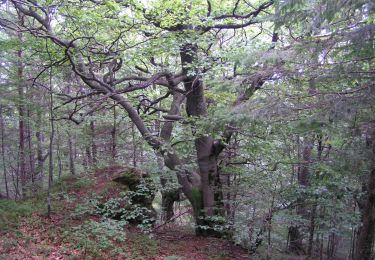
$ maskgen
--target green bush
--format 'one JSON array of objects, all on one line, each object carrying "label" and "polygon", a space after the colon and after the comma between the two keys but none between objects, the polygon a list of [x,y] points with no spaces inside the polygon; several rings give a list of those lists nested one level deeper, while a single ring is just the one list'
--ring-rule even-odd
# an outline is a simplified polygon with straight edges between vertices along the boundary
[{"label": "green bush", "polygon": [[148,192],[147,188],[144,193],[140,190],[135,192],[131,191],[121,192],[119,197],[110,198],[106,201],[103,201],[103,197],[95,194],[90,195],[90,197],[86,199],[81,203],[76,205],[74,212],[72,213],[72,217],[79,218],[88,215],[98,215],[117,220],[121,220],[131,224],[135,224],[145,232],[150,233],[154,225],[156,219],[155,216],[156,214],[152,207],[149,208],[143,205],[134,202],[135,198],[139,199],[142,196],[148,196]]}]

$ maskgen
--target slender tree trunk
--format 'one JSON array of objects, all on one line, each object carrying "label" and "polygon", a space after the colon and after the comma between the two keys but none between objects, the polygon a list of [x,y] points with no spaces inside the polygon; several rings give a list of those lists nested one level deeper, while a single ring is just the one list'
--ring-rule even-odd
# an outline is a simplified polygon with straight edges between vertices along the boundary
[{"label": "slender tree trunk", "polygon": [[135,127],[133,123],[131,125],[132,142],[132,156],[133,162],[132,160],[133,167],[137,167],[137,160],[136,156],[137,150],[137,146],[135,136],[135,131],[134,127]]},{"label": "slender tree trunk", "polygon": [[[313,244],[314,240],[315,224],[317,212],[318,202],[318,198],[319,197],[315,196],[314,201],[311,208],[310,220],[309,235],[309,240],[308,245],[307,254],[310,258],[312,256]],[[319,135],[318,139],[317,152],[317,160],[321,162],[322,157],[323,147],[322,142],[323,136]],[[317,179],[319,179],[319,171],[315,174]]]},{"label": "slender tree trunk", "polygon": [[87,145],[85,147],[86,156],[87,166],[90,167],[91,167],[92,163],[92,159],[90,147],[91,146]]},{"label": "slender tree trunk", "polygon": [[56,129],[57,133],[57,141],[56,150],[58,165],[58,178],[60,179],[62,175],[63,167],[61,157],[61,145],[60,147],[61,139],[61,134],[58,129]]},{"label": "slender tree trunk", "polygon": [[111,133],[112,141],[111,153],[113,161],[115,162],[116,161],[117,153],[117,119],[117,115],[116,106],[114,106],[113,109],[113,124]]},{"label": "slender tree trunk", "polygon": [[[28,150],[27,148],[29,163],[29,168],[28,173],[29,171],[30,175],[28,178],[28,183],[31,179],[31,181],[34,186],[34,181],[33,183],[35,172],[34,155],[32,141],[32,129],[30,124],[31,114],[30,108],[27,108],[27,125],[26,129],[27,137]],[[29,96],[28,99],[30,100],[32,97]]]},{"label": "slender tree trunk", "polygon": [[73,142],[71,134],[72,133],[68,130],[67,134],[68,136],[68,140],[69,156],[69,166],[70,172],[73,176],[74,175],[76,174],[75,169],[74,155]]},{"label": "slender tree trunk", "polygon": [[308,244],[307,255],[310,256],[312,255],[313,244],[314,240],[315,224],[316,215],[317,203],[317,198],[315,198],[312,207],[310,218],[309,236]]},{"label": "slender tree trunk", "polygon": [[42,121],[42,112],[41,108],[38,108],[37,115],[36,126],[37,130],[35,134],[36,135],[37,143],[37,168],[36,173],[34,176],[34,181],[36,185],[36,189],[38,189],[42,187],[43,183],[44,171],[43,172],[44,164],[43,151],[42,144],[43,140],[41,131]]},{"label": "slender tree trunk", "polygon": [[17,163],[17,170],[15,175],[13,174],[11,175],[12,179],[13,186],[15,191],[15,200],[16,200],[21,197],[19,185],[19,175],[18,168],[19,170],[19,166]]},{"label": "slender tree trunk", "polygon": [[357,229],[353,227],[352,230],[351,240],[350,255],[349,253],[350,259],[355,259],[355,252],[357,233],[358,235]]},{"label": "slender tree trunk", "polygon": [[95,167],[97,164],[97,145],[95,139],[96,139],[95,126],[95,122],[93,121],[90,122],[91,138],[91,145],[92,157],[92,161]]},{"label": "slender tree trunk", "polygon": [[361,225],[358,229],[357,242],[356,240],[355,260],[371,259],[373,248],[374,243],[375,223],[375,123],[371,123],[369,129],[370,134],[367,135],[367,144],[371,151],[370,161],[371,163],[371,168],[369,173],[366,179],[363,183],[362,188],[363,194],[361,198],[359,199],[358,204],[361,215]]},{"label": "slender tree trunk", "polygon": [[273,196],[271,206],[269,210],[268,218],[266,222],[266,227],[268,232],[267,235],[267,242],[268,246],[267,251],[267,260],[270,260],[272,257],[272,248],[271,239],[272,223],[272,219],[273,211],[272,213],[274,206],[274,202],[275,200]]},{"label": "slender tree trunk", "polygon": [[[236,209],[233,202],[236,201],[237,195],[237,190],[231,188],[232,185],[236,185],[237,178],[237,174],[234,169],[232,173],[219,174],[220,176],[222,185],[225,187],[225,193],[223,190],[223,196],[225,197],[226,201],[224,205],[227,217],[228,217],[229,221],[233,222],[234,220]],[[232,138],[233,142],[231,142],[226,150],[227,151],[224,157],[223,164],[227,167],[230,160],[236,156],[236,151],[238,150],[239,146],[239,142],[237,138],[237,134],[234,134]],[[219,173],[221,173],[221,169],[219,167]]]},{"label": "slender tree trunk", "polygon": [[89,163],[88,160],[86,146],[85,147],[83,161],[83,165],[85,168],[85,170],[88,170]]},{"label": "slender tree trunk", "polygon": [[[23,61],[22,63],[23,56],[23,52],[21,49],[17,51],[18,65],[17,71],[18,83],[18,102],[19,124],[19,173],[21,181],[21,196],[25,198],[27,189],[26,190],[27,182],[26,170],[25,153],[25,127],[24,116],[25,109],[24,104],[25,106],[24,93],[23,69]],[[22,34],[18,32],[18,40],[22,43]]]},{"label": "slender tree trunk", "polygon": [[6,192],[6,198],[10,199],[9,198],[9,192],[7,174],[7,170],[5,156],[5,127],[3,115],[3,107],[0,103],[0,119],[1,137],[1,144],[2,158],[3,170],[3,174]]},{"label": "slender tree trunk", "polygon": [[53,108],[54,104],[53,99],[52,78],[52,68],[50,68],[49,82],[50,88],[50,124],[51,130],[49,146],[49,172],[47,198],[47,213],[49,218],[51,214],[51,191],[53,179],[53,144],[55,131],[54,124]]}]

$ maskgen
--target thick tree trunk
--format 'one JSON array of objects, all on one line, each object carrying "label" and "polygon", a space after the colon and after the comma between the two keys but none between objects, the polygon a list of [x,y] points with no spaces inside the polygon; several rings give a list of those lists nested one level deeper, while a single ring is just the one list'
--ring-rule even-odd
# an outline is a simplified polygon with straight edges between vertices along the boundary
[{"label": "thick tree trunk", "polygon": [[163,191],[162,194],[162,213],[161,220],[165,222],[171,220],[174,216],[174,203],[179,200],[179,194],[178,189],[170,189],[172,190]]},{"label": "thick tree trunk", "polygon": [[288,234],[289,239],[288,244],[289,244],[288,249],[291,252],[297,254],[303,254],[303,251],[302,236],[300,232],[300,228],[298,225],[294,225],[289,227]]},{"label": "thick tree trunk", "polygon": [[[301,189],[306,189],[310,184],[309,164],[311,159],[311,154],[313,147],[313,142],[306,137],[303,143],[302,162],[298,169],[298,183]],[[303,245],[303,237],[301,231],[302,225],[301,223],[297,223],[289,228],[289,251],[298,254],[304,254],[305,252]],[[296,213],[303,218],[308,218],[308,210],[303,197],[298,199],[298,204],[296,208]]]},{"label": "thick tree trunk", "polygon": [[195,145],[197,152],[198,163],[199,167],[199,171],[201,179],[201,188],[203,204],[203,209],[206,216],[213,216],[221,213],[223,207],[222,203],[222,199],[220,181],[218,174],[218,167],[217,156],[214,152],[214,144],[215,140],[211,137],[202,136],[196,139]]},{"label": "thick tree trunk", "polygon": [[[160,176],[160,181],[162,188],[162,212],[161,217],[162,221],[169,221],[174,215],[174,203],[179,200],[180,196],[180,189],[176,188],[168,188],[167,185],[170,180],[164,176]],[[173,92],[173,98],[172,103],[169,111],[167,116],[180,116],[180,107],[185,98],[183,95],[177,92]],[[166,121],[163,125],[160,130],[160,137],[165,143],[169,143],[172,134],[173,126],[173,121]],[[161,157],[159,154],[158,160],[159,169],[162,171],[164,164]],[[160,125],[156,127],[160,128]]]},{"label": "thick tree trunk", "polygon": [[[195,143],[200,179],[200,185],[193,187],[193,199],[192,203],[197,226],[196,234],[206,236],[214,235],[220,236],[220,234],[214,230],[215,221],[211,217],[222,213],[222,192],[220,184],[220,179],[218,173],[218,165],[217,158],[219,154],[218,149],[215,149],[217,144],[213,137],[207,136],[197,136]],[[186,111],[188,116],[200,118],[208,116],[206,109],[207,105],[205,100],[203,83],[199,77],[199,72],[195,68],[193,71],[189,70],[197,57],[197,46],[190,44],[182,46],[180,53],[183,74],[187,76],[183,81],[186,93]],[[196,132],[193,125],[193,133]]]},{"label": "thick tree trunk", "polygon": [[369,125],[371,129],[367,130],[371,133],[368,136],[367,143],[371,150],[371,156],[370,160],[372,165],[369,173],[366,180],[364,181],[362,191],[363,191],[363,195],[358,202],[359,208],[361,215],[361,225],[358,230],[355,253],[355,260],[372,259],[372,251],[374,242],[375,224],[375,123]]}]

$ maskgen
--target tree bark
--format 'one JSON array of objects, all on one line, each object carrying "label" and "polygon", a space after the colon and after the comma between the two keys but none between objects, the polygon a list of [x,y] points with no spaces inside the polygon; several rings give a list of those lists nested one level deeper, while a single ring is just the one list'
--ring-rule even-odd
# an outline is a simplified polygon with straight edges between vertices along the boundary
[{"label": "tree bark", "polygon": [[2,156],[3,172],[3,176],[5,185],[6,193],[6,198],[10,199],[9,198],[9,192],[7,174],[7,170],[5,156],[5,127],[3,115],[3,107],[0,103],[0,120],[1,138],[1,146]]},{"label": "tree bark", "polygon": [[132,161],[133,167],[137,167],[137,145],[135,135],[135,130],[134,128],[135,126],[132,122],[131,126],[132,142]]},{"label": "tree bark", "polygon": [[42,187],[43,183],[44,171],[43,170],[44,165],[43,150],[42,145],[43,139],[41,131],[42,119],[42,112],[41,108],[38,108],[37,114],[36,127],[36,134],[35,132],[37,143],[37,167],[36,172],[34,175],[34,180],[33,180],[36,190]]},{"label": "tree bark", "polygon": [[96,122],[92,121],[90,123],[91,144],[92,160],[92,161],[95,166],[97,165],[97,145],[95,140],[96,138],[95,127],[95,123]]},{"label": "tree bark", "polygon": [[[28,176],[28,183],[31,179],[32,185],[34,185],[33,180],[34,180],[35,170],[35,164],[33,148],[32,139],[32,130],[30,122],[31,118],[31,112],[29,106],[27,109],[27,122],[26,127],[27,139],[27,143],[28,147],[27,150],[29,162],[29,168],[27,172],[31,173],[30,174],[30,176]],[[29,100],[33,97],[31,95],[26,98]]]},{"label": "tree bark", "polygon": [[114,162],[116,161],[117,153],[117,115],[116,106],[114,106],[113,109],[113,124],[111,132],[112,142],[111,152],[112,158]]},{"label": "tree bark", "polygon": [[[162,213],[161,219],[166,222],[170,220],[174,217],[174,203],[179,200],[180,196],[180,189],[176,188],[169,188],[167,184],[170,180],[163,175],[160,177],[160,181],[162,188]],[[180,107],[182,103],[185,99],[184,95],[174,91],[172,103],[169,111],[167,116],[176,116],[180,115]],[[169,143],[172,134],[173,126],[173,121],[166,121],[160,130],[160,137],[165,143]],[[158,155],[158,162],[161,171],[163,167],[163,163],[160,159],[162,159],[160,155]]]},{"label": "tree bark", "polygon": [[69,157],[69,166],[70,172],[73,176],[74,175],[76,174],[75,167],[74,157],[73,140],[71,134],[71,133],[68,129],[67,136],[68,134],[68,139]]},{"label": "tree bark", "polygon": [[92,159],[90,147],[88,144],[86,144],[85,149],[86,154],[86,158],[87,166],[90,167],[91,167],[92,163]]},{"label": "tree bark", "polygon": [[358,233],[357,237],[355,253],[355,260],[371,259],[372,255],[374,241],[375,225],[375,123],[371,123],[369,131],[371,132],[367,136],[367,145],[371,151],[370,160],[371,164],[371,168],[369,173],[367,177],[362,186],[363,196],[359,199],[358,204],[361,215],[361,225],[358,229]]},{"label": "tree bark", "polygon": [[[218,173],[218,163],[217,158],[219,154],[215,146],[218,144],[214,138],[205,135],[196,137],[195,142],[200,179],[199,185],[194,187],[194,197],[192,203],[195,215],[197,226],[196,233],[203,236],[220,235],[213,228],[216,223],[210,218],[218,214],[222,213],[222,192],[220,184],[220,179]],[[183,74],[187,77],[183,80],[185,90],[188,94],[186,96],[186,112],[189,117],[203,118],[207,116],[207,105],[205,100],[203,83],[199,76],[199,72],[197,69],[189,70],[197,58],[197,46],[192,44],[187,44],[181,47],[180,54]],[[193,133],[195,133],[194,125],[193,127]]]},{"label": "tree bark", "polygon": [[[310,219],[309,234],[308,246],[307,250],[307,254],[310,258],[312,256],[314,237],[315,228],[318,203],[318,196],[314,196],[314,201],[311,207]],[[322,153],[324,148],[323,145],[323,136],[319,135],[317,139],[317,160],[320,162],[322,158]],[[319,172],[318,170],[315,174],[315,175],[318,180],[319,177]],[[328,157],[328,152],[327,155]]]},{"label": "tree bark", "polygon": [[[27,185],[26,167],[25,154],[25,129],[24,114],[25,110],[24,103],[25,102],[24,97],[24,83],[23,79],[24,75],[23,60],[22,62],[23,56],[23,52],[20,48],[17,52],[18,63],[17,66],[18,88],[18,101],[19,123],[19,173],[21,181],[21,196],[25,198],[27,190],[26,184]],[[22,33],[18,33],[18,40],[22,43]]]},{"label": "tree bark", "polygon": [[61,132],[60,134],[58,127],[56,130],[57,134],[56,147],[56,152],[58,164],[58,178],[60,179],[62,175],[63,167],[61,157],[61,145],[60,147],[61,141]]},{"label": "tree bark", "polygon": [[51,130],[49,146],[49,171],[48,180],[47,201],[47,212],[49,218],[51,214],[51,193],[53,178],[53,168],[54,170],[53,163],[53,146],[55,130],[54,125],[53,107],[54,105],[53,99],[52,84],[52,68],[50,68],[49,75],[49,80],[50,90],[49,88],[50,94],[50,107],[49,111],[50,115],[50,124]]},{"label": "tree bark", "polygon": [[[305,137],[303,142],[302,161],[298,168],[298,183],[301,189],[305,189],[309,187],[310,183],[309,165],[311,158],[311,154],[313,147],[313,142]],[[305,252],[303,245],[303,236],[301,232],[302,225],[301,223],[297,223],[289,228],[289,250],[294,253],[299,254],[304,254]],[[307,207],[305,204],[305,199],[302,197],[297,199],[296,213],[304,219],[308,218],[308,212]]]}]

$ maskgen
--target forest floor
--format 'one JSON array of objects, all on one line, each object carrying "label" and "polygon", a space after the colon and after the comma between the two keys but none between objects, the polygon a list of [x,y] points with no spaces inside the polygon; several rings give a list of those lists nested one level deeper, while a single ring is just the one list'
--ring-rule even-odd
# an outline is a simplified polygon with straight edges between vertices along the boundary
[{"label": "forest floor", "polygon": [[0,259],[134,259],[138,260],[145,259],[178,260],[184,259],[189,260],[198,259],[249,259],[248,252],[226,240],[215,238],[204,238],[195,236],[192,227],[176,222],[163,225],[150,234],[146,234],[133,226],[127,226],[124,231],[125,236],[123,240],[118,239],[119,234],[111,227],[111,222],[101,225],[103,217],[93,214],[77,214],[77,209],[82,211],[89,201],[99,195],[108,198],[115,197],[122,191],[117,184],[111,181],[119,168],[109,168],[90,175],[64,178],[55,183],[53,190],[52,214],[49,218],[46,213],[46,194],[40,194],[28,200],[21,202],[17,202],[0,199]]}]

